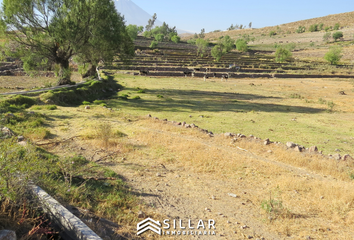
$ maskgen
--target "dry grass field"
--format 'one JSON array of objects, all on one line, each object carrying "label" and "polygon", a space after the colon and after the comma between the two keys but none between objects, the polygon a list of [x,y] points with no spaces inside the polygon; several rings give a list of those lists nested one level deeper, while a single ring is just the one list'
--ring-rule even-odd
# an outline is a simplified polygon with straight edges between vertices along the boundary
[{"label": "dry grass field", "polygon": [[[350,80],[323,79],[230,79],[226,83],[214,78],[206,82],[197,78],[156,78],[116,74],[115,79],[125,87],[117,96],[128,95],[128,100],[115,98],[105,101],[108,108],[92,105],[90,110],[80,107],[59,107],[51,112],[35,105],[30,109],[48,115],[48,128],[56,140],[78,137],[59,145],[48,145],[47,150],[60,156],[81,155],[103,166],[107,166],[125,179],[131,190],[139,196],[140,204],[119,219],[109,218],[116,222],[127,222],[118,234],[135,233],[138,211],[143,211],[148,216],[158,219],[216,219],[216,237],[208,236],[200,239],[242,239],[251,237],[269,239],[352,239],[354,223],[353,161],[340,161],[327,157],[327,153],[354,154],[352,147],[354,141],[353,110],[353,86]],[[325,154],[300,153],[284,146],[288,140],[309,147],[315,145]],[[193,123],[214,133],[213,138],[198,130],[175,125],[171,121],[185,121],[189,124]],[[263,140],[248,137],[234,141],[223,135],[224,131],[257,136]],[[265,138],[281,143],[263,144]],[[107,202],[95,214],[104,216],[104,207]],[[158,236],[147,232],[146,239],[154,239]],[[49,140],[40,141],[33,139],[36,143],[44,143]],[[338,91],[345,91],[346,95],[341,95]],[[146,116],[151,113],[152,118]],[[236,198],[229,195],[236,194]]]}]

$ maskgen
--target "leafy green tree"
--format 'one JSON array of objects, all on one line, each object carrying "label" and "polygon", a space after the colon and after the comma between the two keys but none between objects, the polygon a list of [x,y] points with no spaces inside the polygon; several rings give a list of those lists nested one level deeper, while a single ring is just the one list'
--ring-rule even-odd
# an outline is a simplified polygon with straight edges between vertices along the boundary
[{"label": "leafy green tree", "polygon": [[339,31],[338,31],[334,33],[333,32],[332,36],[335,41],[336,41],[341,38],[343,37],[343,32]]},{"label": "leafy green tree", "polygon": [[137,38],[138,34],[142,32],[143,28],[143,26],[139,26],[130,24],[126,27],[128,35],[130,36],[132,40],[135,40]]},{"label": "leafy green tree", "polygon": [[271,31],[269,34],[270,38],[271,37],[277,34],[275,31]]},{"label": "leafy green tree", "polygon": [[201,55],[199,56],[203,57],[209,45],[209,42],[206,40],[201,38],[197,38],[199,39],[196,39],[197,53],[197,55]]},{"label": "leafy green tree", "polygon": [[285,61],[290,59],[292,57],[292,53],[287,49],[285,48],[279,47],[276,49],[275,56],[276,57],[275,60],[277,62],[285,62]]},{"label": "leafy green tree", "polygon": [[312,32],[318,31],[318,24],[314,24],[309,27],[309,31]]},{"label": "leafy green tree", "polygon": [[156,41],[161,42],[164,40],[164,35],[162,34],[157,34],[154,36]]},{"label": "leafy green tree", "polygon": [[326,54],[325,53],[324,59],[331,63],[333,65],[337,65],[340,60],[342,56],[341,54],[342,52],[342,48],[338,46],[332,46]]},{"label": "leafy green tree", "polygon": [[148,23],[145,27],[146,32],[150,32],[154,25],[157,18],[157,14],[155,12],[151,19],[148,20]]},{"label": "leafy green tree", "polygon": [[249,28],[252,28],[252,22],[249,23]]},{"label": "leafy green tree", "polygon": [[219,45],[216,45],[212,48],[211,53],[211,54],[215,59],[217,62],[221,59],[224,54],[225,54],[223,50],[223,46],[218,44]]},{"label": "leafy green tree", "polygon": [[319,24],[319,29],[320,31],[324,29],[323,28],[324,24],[322,23]]},{"label": "leafy green tree", "polygon": [[56,64],[60,66],[58,85],[70,83],[70,75],[69,62],[71,58],[75,56],[79,59],[81,63],[88,63],[93,66],[97,65],[99,61],[112,62],[117,53],[123,60],[133,55],[134,51],[134,45],[126,30],[123,17],[120,16],[115,9],[114,4],[111,0],[39,0],[3,0],[1,19],[2,32],[6,33],[7,37],[18,44],[18,48],[14,49],[14,55],[22,58],[27,67],[36,68],[43,61],[49,65]]},{"label": "leafy green tree", "polygon": [[174,35],[171,39],[171,41],[176,43],[180,42],[180,37],[176,35]]},{"label": "leafy green tree", "polygon": [[203,29],[205,28],[201,29],[201,31],[198,36],[200,38],[204,38],[205,36],[205,29]]},{"label": "leafy green tree", "polygon": [[243,39],[237,39],[236,42],[236,46],[237,50],[243,52],[247,52],[248,50],[247,41]]},{"label": "leafy green tree", "polygon": [[231,39],[230,36],[227,35],[225,36],[221,39],[219,40],[219,44],[222,45],[224,53],[230,52],[234,47],[234,40]]}]

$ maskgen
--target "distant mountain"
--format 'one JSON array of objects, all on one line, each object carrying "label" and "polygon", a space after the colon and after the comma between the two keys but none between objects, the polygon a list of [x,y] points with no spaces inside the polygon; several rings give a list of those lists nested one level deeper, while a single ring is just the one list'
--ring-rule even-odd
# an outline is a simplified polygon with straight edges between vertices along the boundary
[{"label": "distant mountain", "polygon": [[[134,3],[133,1],[129,0],[114,0],[115,6],[118,12],[123,16],[125,20],[127,25],[131,24],[144,27],[148,24],[148,20],[152,18],[152,16],[145,11]],[[156,19],[154,27],[155,26],[161,26],[162,22]],[[188,33],[188,31],[177,29],[178,34],[184,33]],[[174,27],[172,26],[170,25],[170,27]]]}]

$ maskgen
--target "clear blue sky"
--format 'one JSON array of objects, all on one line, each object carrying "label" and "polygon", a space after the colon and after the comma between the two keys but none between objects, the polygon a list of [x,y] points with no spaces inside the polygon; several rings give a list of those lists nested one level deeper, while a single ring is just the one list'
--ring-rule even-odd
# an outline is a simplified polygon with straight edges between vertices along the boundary
[{"label": "clear blue sky", "polygon": [[[306,0],[272,0],[264,1],[255,0],[251,1],[229,0],[206,0],[202,1],[184,0],[131,0],[136,4],[150,14],[156,13],[158,18],[161,22],[165,21],[170,26],[176,26],[177,28],[193,32],[199,32],[203,27],[208,32],[215,30],[225,30],[232,24],[239,24],[248,25],[252,21],[252,27],[257,28],[276,25],[333,14],[354,11],[354,0]],[[3,0],[0,0],[1,5]]]},{"label": "clear blue sky", "polygon": [[264,1],[255,0],[251,1],[229,0],[206,0],[202,1],[184,0],[175,0],[171,1],[165,0],[131,0],[137,5],[150,14],[156,13],[159,20],[177,28],[199,33],[203,27],[208,32],[215,30],[225,30],[232,24],[239,24],[248,25],[252,21],[252,27],[257,28],[276,25],[333,14],[354,11],[354,0],[324,0],[320,1],[304,0],[272,0]]}]

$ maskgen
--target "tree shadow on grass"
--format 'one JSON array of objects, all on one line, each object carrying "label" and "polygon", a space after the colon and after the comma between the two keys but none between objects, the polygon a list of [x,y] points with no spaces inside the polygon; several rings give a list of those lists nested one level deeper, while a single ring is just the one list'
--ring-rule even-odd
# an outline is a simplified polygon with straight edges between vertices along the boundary
[{"label": "tree shadow on grass", "polygon": [[[274,99],[279,101],[283,98],[279,97],[272,97],[253,94],[246,94],[234,93],[193,90],[174,90],[168,89],[169,90],[162,89],[164,90],[146,90],[146,94],[155,95],[157,100],[150,100],[144,99],[144,94],[139,94],[142,98],[137,100],[131,99],[119,102],[120,107],[127,107],[125,108],[133,107],[141,110],[152,111],[181,112],[199,111],[220,112],[247,112],[251,111],[295,113],[317,113],[325,111],[325,109],[299,106],[268,103],[259,103],[248,102],[251,100],[256,100],[263,99],[270,100]],[[126,89],[124,89],[133,92],[137,89]]]}]

